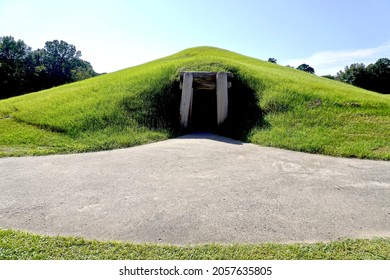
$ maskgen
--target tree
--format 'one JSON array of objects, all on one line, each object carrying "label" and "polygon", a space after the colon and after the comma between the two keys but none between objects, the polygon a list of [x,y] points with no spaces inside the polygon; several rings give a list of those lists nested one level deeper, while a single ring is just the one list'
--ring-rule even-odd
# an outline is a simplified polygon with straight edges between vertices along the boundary
[{"label": "tree", "polygon": [[53,87],[61,84],[67,83],[72,81],[72,70],[78,66],[80,57],[81,57],[81,52],[76,50],[76,47],[63,41],[54,40],[54,41],[47,41],[43,50],[43,63],[46,69],[48,75]]},{"label": "tree", "polygon": [[277,63],[277,59],[275,58],[270,58],[269,57],[268,62],[275,63],[276,64]]},{"label": "tree", "polygon": [[390,59],[386,58],[378,59],[376,63],[368,65],[367,67],[361,63],[355,63],[345,67],[344,71],[339,71],[336,76],[336,80],[351,84],[365,89],[375,91],[381,93],[390,94]]},{"label": "tree", "polygon": [[0,98],[6,98],[51,87],[92,77],[97,75],[90,63],[81,59],[81,52],[76,50],[76,47],[63,41],[53,40],[55,41],[47,41],[44,48],[33,51],[21,40],[16,41],[13,37],[10,36],[0,37]]},{"label": "tree", "polygon": [[78,59],[74,65],[73,69],[71,71],[71,80],[74,81],[84,80],[85,79],[96,76],[97,74],[93,69],[90,63],[81,59]]},{"label": "tree", "polygon": [[302,64],[296,68],[299,70],[301,70],[307,72],[311,74],[315,74],[314,68],[311,67],[307,64]]},{"label": "tree", "polygon": [[48,73],[47,69],[44,64],[45,54],[43,50],[39,49],[30,53],[30,54],[25,61],[28,72],[27,70],[28,75],[27,79],[29,80],[29,88],[26,89],[25,92],[31,92],[49,88],[52,86]]},{"label": "tree", "polygon": [[390,94],[390,59],[386,58],[382,58],[377,60],[375,64],[371,64],[367,66],[366,70],[368,74],[370,77],[370,82],[369,89],[376,91],[381,93]]},{"label": "tree", "polygon": [[16,40],[11,36],[0,37],[0,91],[1,93],[0,98],[6,98],[15,95],[21,94],[26,84],[26,80],[25,78],[27,71],[24,61],[31,51],[31,48],[26,45],[23,40]]},{"label": "tree", "polygon": [[369,88],[370,81],[369,74],[367,73],[365,65],[362,63],[355,63],[345,67],[344,71],[339,71],[336,75],[336,80],[338,80],[347,83],[352,84],[352,85],[364,88]]}]

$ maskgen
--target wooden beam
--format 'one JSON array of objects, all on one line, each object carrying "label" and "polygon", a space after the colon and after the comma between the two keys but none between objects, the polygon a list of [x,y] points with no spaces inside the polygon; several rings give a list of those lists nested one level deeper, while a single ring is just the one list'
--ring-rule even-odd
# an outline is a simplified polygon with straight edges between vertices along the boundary
[{"label": "wooden beam", "polygon": [[[216,77],[218,72],[182,72],[180,74],[180,86],[182,89],[183,83],[183,78],[185,74],[186,73],[191,73],[193,77],[193,87],[194,89],[207,90],[215,90],[216,88]],[[228,72],[224,72],[222,73],[226,73],[228,79],[228,83],[227,85],[229,89],[231,85],[230,79],[233,78],[233,74]]]},{"label": "wooden beam", "polygon": [[180,119],[181,125],[185,128],[187,128],[191,110],[193,94],[193,87],[192,89],[193,81],[193,74],[191,73],[185,73],[183,79],[183,84],[181,100],[180,107],[180,115],[181,121]]},{"label": "wooden beam", "polygon": [[227,83],[228,79],[227,73],[222,72],[218,73],[217,72],[216,80],[216,84],[217,106],[217,122],[218,126],[222,124],[226,119],[228,114],[228,85],[227,87],[228,81]]}]

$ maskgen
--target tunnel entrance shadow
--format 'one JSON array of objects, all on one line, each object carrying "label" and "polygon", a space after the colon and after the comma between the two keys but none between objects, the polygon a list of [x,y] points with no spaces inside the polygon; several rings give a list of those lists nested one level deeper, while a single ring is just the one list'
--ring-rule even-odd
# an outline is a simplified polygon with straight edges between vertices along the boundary
[{"label": "tunnel entrance shadow", "polygon": [[189,124],[188,131],[195,132],[216,132],[217,128],[217,101],[216,97],[215,92],[206,90],[194,90],[190,120]]}]

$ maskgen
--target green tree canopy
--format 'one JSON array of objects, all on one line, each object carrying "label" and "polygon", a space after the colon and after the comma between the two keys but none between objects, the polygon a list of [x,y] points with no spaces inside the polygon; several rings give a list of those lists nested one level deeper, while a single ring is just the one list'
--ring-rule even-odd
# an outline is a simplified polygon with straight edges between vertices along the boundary
[{"label": "green tree canopy", "polygon": [[0,98],[5,98],[43,89],[96,76],[97,74],[93,69],[90,63],[81,59],[81,52],[77,50],[75,46],[62,41],[55,40],[46,42],[44,48],[33,51],[21,40],[16,40],[11,36],[0,37]]},{"label": "green tree canopy", "polygon": [[274,63],[277,63],[277,59],[275,58],[270,58],[269,57],[268,62]]},{"label": "green tree canopy", "polygon": [[366,89],[386,94],[390,94],[390,59],[386,58],[382,58],[377,60],[374,64],[371,64],[366,67],[363,63],[355,63],[345,67],[344,71],[339,71],[336,76],[337,80],[344,82]]},{"label": "green tree canopy", "polygon": [[390,59],[386,58],[381,58],[376,61],[376,63],[368,65],[366,69],[371,80],[370,87],[370,89],[379,92],[387,94],[390,94]]},{"label": "green tree canopy", "polygon": [[367,74],[365,66],[363,63],[355,63],[348,66],[346,66],[342,72],[342,70],[338,72],[336,76],[338,80],[357,86],[362,87],[367,84],[368,75]]},{"label": "green tree canopy", "polygon": [[72,70],[76,68],[81,56],[81,52],[76,50],[76,47],[63,41],[54,40],[52,41],[46,42],[45,46],[43,50],[43,63],[45,67],[50,80],[51,80],[53,85],[59,85],[67,82],[72,81]]},{"label": "green tree canopy", "polygon": [[297,69],[300,70],[313,74],[315,74],[315,72],[314,68],[313,68],[307,64],[302,64],[298,66]]},{"label": "green tree canopy", "polygon": [[16,40],[11,36],[0,37],[0,89],[1,93],[0,98],[3,98],[19,94],[23,92],[23,89],[26,83],[26,79],[27,69],[25,63],[26,58],[28,57],[31,52],[31,48],[26,45],[23,40]]}]

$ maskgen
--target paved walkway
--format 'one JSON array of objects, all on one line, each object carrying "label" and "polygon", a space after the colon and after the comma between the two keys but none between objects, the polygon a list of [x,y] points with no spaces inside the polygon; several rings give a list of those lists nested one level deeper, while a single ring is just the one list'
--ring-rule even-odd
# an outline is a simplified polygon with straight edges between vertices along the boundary
[{"label": "paved walkway", "polygon": [[127,149],[85,154],[0,159],[0,228],[21,229],[43,234],[82,236],[89,238],[179,244],[249,242],[297,242],[327,241],[348,237],[355,238],[390,237],[390,162],[335,158],[294,152],[242,143],[210,134],[196,134],[157,143]]}]

